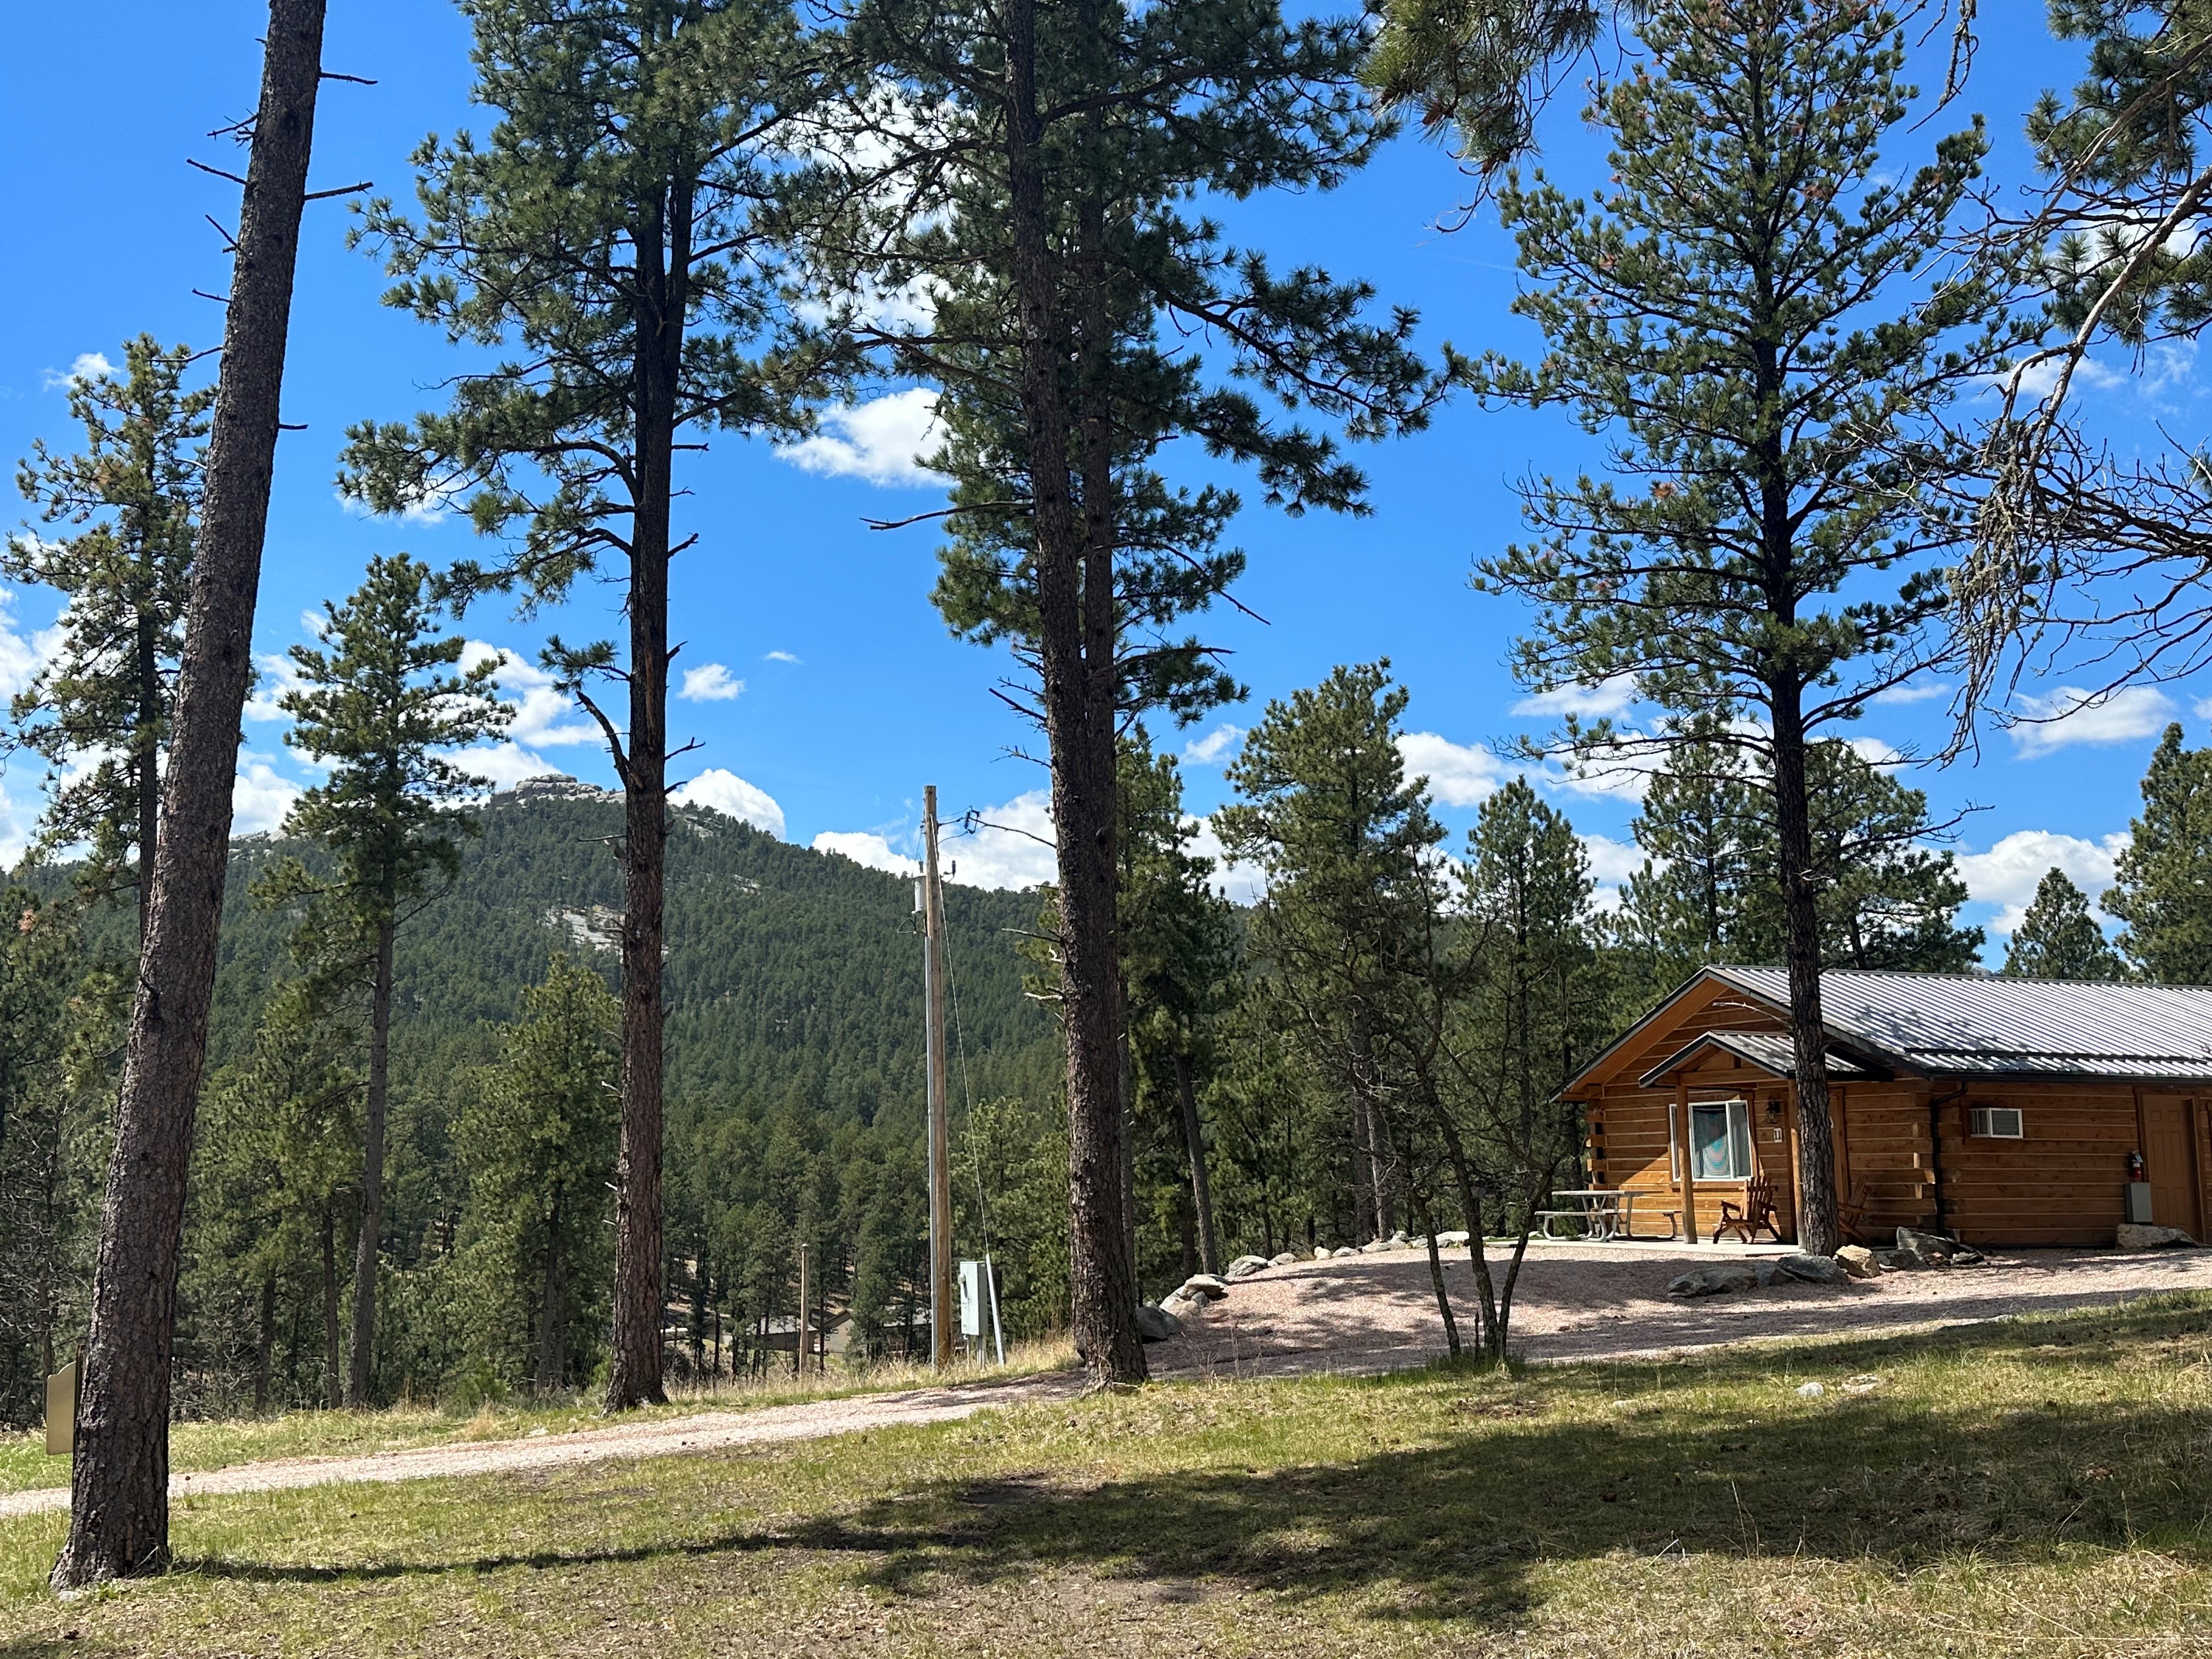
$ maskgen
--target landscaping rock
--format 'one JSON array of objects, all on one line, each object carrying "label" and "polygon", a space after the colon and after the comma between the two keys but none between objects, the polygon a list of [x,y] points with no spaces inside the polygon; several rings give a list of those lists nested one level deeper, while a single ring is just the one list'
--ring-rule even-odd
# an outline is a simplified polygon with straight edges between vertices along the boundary
[{"label": "landscaping rock", "polygon": [[1387,1251],[1392,1248],[1388,1241],[1380,1239],[1369,1242],[1358,1247],[1358,1253],[1363,1255],[1380,1253]]},{"label": "landscaping rock", "polygon": [[1207,1298],[1201,1294],[1193,1293],[1188,1295],[1179,1291],[1164,1297],[1159,1305],[1162,1310],[1180,1322],[1199,1317],[1208,1304]]},{"label": "landscaping rock", "polygon": [[1467,1231],[1454,1230],[1439,1232],[1436,1237],[1436,1241],[1440,1249],[1466,1248],[1469,1241],[1469,1234]]},{"label": "landscaping rock", "polygon": [[1819,1399],[1824,1397],[1826,1390],[1823,1384],[1816,1381],[1808,1382],[1799,1387],[1796,1391],[1799,1397],[1808,1399]]},{"label": "landscaping rock", "polygon": [[1885,1271],[1905,1271],[1922,1267],[1929,1265],[1914,1253],[1892,1248],[1873,1252],[1874,1260],[1878,1267]]},{"label": "landscaping rock", "polygon": [[1232,1281],[1249,1277],[1267,1268],[1269,1264],[1266,1259],[1253,1255],[1239,1256],[1229,1265],[1225,1271],[1225,1278]]},{"label": "landscaping rock", "polygon": [[1223,1298],[1229,1294],[1230,1287],[1224,1280],[1213,1275],[1200,1273],[1188,1278],[1174,1294],[1187,1298],[1200,1297],[1209,1300]]},{"label": "landscaping rock", "polygon": [[2118,1227],[2117,1245],[2122,1250],[2137,1251],[2169,1248],[2197,1248],[2197,1241],[2181,1230],[2163,1226],[2124,1224]]},{"label": "landscaping rock", "polygon": [[1329,1247],[1317,1245],[1314,1248],[1313,1259],[1316,1261],[1323,1261],[1330,1259],[1334,1253]]},{"label": "landscaping rock", "polygon": [[1299,1259],[1294,1252],[1286,1251],[1278,1255],[1270,1261],[1269,1266],[1278,1267],[1285,1267],[1296,1264]]},{"label": "landscaping rock", "polygon": [[1918,1265],[1931,1267],[1954,1267],[1983,1265],[1987,1259],[1979,1253],[1948,1237],[1899,1227],[1897,1231],[1897,1249],[1916,1258]]},{"label": "landscaping rock", "polygon": [[1853,1279],[1869,1279],[1878,1277],[1882,1270],[1873,1251],[1863,1245],[1845,1245],[1834,1251],[1834,1258]]},{"label": "landscaping rock", "polygon": [[1137,1322],[1141,1340],[1147,1343],[1167,1340],[1179,1335],[1182,1329],[1182,1322],[1173,1314],[1161,1307],[1149,1304],[1140,1305],[1137,1310]]},{"label": "landscaping rock", "polygon": [[1351,1246],[1339,1247],[1333,1253],[1334,1257],[1337,1259],[1357,1257],[1362,1253],[1359,1248]]},{"label": "landscaping rock", "polygon": [[1407,1248],[1411,1249],[1425,1251],[1429,1248],[1429,1241],[1425,1235],[1407,1240]]},{"label": "landscaping rock", "polygon": [[1697,1268],[1670,1281],[1666,1287],[1667,1294],[1688,1298],[1757,1287],[1759,1281],[1755,1267],[1747,1263],[1732,1262]]},{"label": "landscaping rock", "polygon": [[1752,1263],[1753,1269],[1757,1277],[1757,1285],[1761,1288],[1770,1287],[1781,1277],[1775,1262],[1771,1260],[1763,1260]]},{"label": "landscaping rock", "polygon": [[1386,1242],[1390,1248],[1403,1249],[1409,1247],[1410,1242],[1407,1235],[1401,1230],[1393,1233]]},{"label": "landscaping rock", "polygon": [[1856,1375],[1847,1379],[1843,1386],[1847,1394],[1859,1395],[1871,1392],[1881,1386],[1883,1380],[1880,1376],[1869,1373]]},{"label": "landscaping rock", "polygon": [[1852,1276],[1844,1264],[1831,1257],[1800,1254],[1781,1258],[1774,1263],[1778,1273],[1788,1278],[1808,1283],[1829,1285],[1840,1285],[1850,1282]]}]

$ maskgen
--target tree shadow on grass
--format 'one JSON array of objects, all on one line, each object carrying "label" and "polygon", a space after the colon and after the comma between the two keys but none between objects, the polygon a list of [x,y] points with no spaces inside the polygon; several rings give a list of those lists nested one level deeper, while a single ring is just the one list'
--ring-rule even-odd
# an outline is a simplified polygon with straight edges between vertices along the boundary
[{"label": "tree shadow on grass", "polygon": [[[862,1581],[895,1596],[926,1599],[948,1583],[982,1588],[1071,1568],[1172,1592],[1201,1580],[1298,1601],[1345,1595],[1384,1616],[1484,1627],[1511,1624],[1540,1597],[1530,1577],[1540,1563],[1699,1554],[1747,1559],[1808,1558],[1910,1571],[1971,1555],[1984,1566],[2040,1560],[2063,1546],[2123,1549],[2152,1539],[2169,1559],[2212,1564],[2203,1492],[2212,1489],[2212,1410],[2112,1399],[1973,1398],[1975,1358],[2076,1366],[2112,1343],[2205,1338],[2203,1309],[2140,1307],[2100,1319],[2022,1322],[1928,1337],[1797,1346],[1786,1352],[1790,1380],[1777,1376],[1777,1353],[1730,1355],[1659,1370],[1647,1364],[1524,1376],[1515,1386],[1442,1367],[1339,1385],[1382,1394],[1466,1382],[1439,1443],[1428,1401],[1415,1433],[1425,1444],[1266,1470],[1218,1465],[1079,1486],[1049,1471],[938,1481],[782,1528],[734,1528],[707,1537],[602,1550],[520,1552],[440,1563],[324,1567],[222,1560],[179,1562],[181,1570],[230,1578],[316,1583],[771,1552],[832,1554],[854,1561]],[[1923,1397],[1897,1389],[1800,1402],[1789,1384],[1808,1374],[1875,1370],[1933,1352],[1961,1356],[1960,1410],[1928,1409]],[[1559,1409],[1569,1396],[1601,1403],[1597,1417]],[[1613,1389],[1637,1389],[1620,1408],[1601,1402]]]}]

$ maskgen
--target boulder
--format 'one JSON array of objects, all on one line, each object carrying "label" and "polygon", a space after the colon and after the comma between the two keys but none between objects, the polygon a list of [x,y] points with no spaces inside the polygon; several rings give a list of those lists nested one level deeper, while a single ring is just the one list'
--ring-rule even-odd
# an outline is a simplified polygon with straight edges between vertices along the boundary
[{"label": "boulder", "polygon": [[1666,1286],[1667,1294],[1688,1298],[1757,1287],[1759,1281],[1756,1268],[1748,1262],[1729,1262],[1696,1268],[1671,1280]]},{"label": "boulder", "polygon": [[1844,1264],[1832,1257],[1800,1254],[1780,1258],[1774,1263],[1778,1274],[1806,1283],[1838,1286],[1850,1282],[1852,1276]]},{"label": "boulder", "polygon": [[1919,1257],[1911,1252],[1895,1249],[1886,1249],[1872,1252],[1874,1262],[1879,1269],[1885,1271],[1905,1271],[1921,1267],[1928,1265]]},{"label": "boulder", "polygon": [[1179,1335],[1182,1329],[1182,1322],[1173,1314],[1160,1306],[1147,1304],[1140,1305],[1137,1310],[1137,1323],[1141,1340],[1147,1343],[1164,1341]]},{"label": "boulder", "polygon": [[1985,1256],[1948,1237],[1899,1227],[1897,1231],[1897,1249],[1916,1257],[1919,1265],[1933,1267],[1972,1266],[1985,1263]]},{"label": "boulder", "polygon": [[1461,1230],[1439,1231],[1436,1236],[1436,1242],[1440,1249],[1455,1249],[1466,1247],[1469,1241],[1469,1232]]},{"label": "boulder", "polygon": [[1332,1253],[1335,1260],[1358,1256],[1362,1252],[1358,1248],[1351,1246],[1339,1247]]},{"label": "boulder", "polygon": [[1822,1383],[1815,1381],[1808,1382],[1796,1389],[1796,1393],[1799,1397],[1814,1401],[1823,1397],[1827,1390]]},{"label": "boulder", "polygon": [[1286,1251],[1278,1255],[1270,1261],[1269,1266],[1278,1267],[1291,1266],[1296,1264],[1299,1259],[1294,1252]]},{"label": "boulder", "polygon": [[2170,1248],[2197,1248],[2198,1242],[2181,1230],[2170,1227],[2123,1223],[2118,1227],[2117,1243],[2119,1249],[2136,1251]]},{"label": "boulder", "polygon": [[1224,1278],[1232,1281],[1250,1276],[1267,1268],[1269,1264],[1266,1259],[1253,1255],[1243,1255],[1231,1262],[1225,1270]]},{"label": "boulder", "polygon": [[1420,1236],[1407,1241],[1407,1248],[1415,1250],[1425,1251],[1429,1247],[1429,1241],[1426,1236]]},{"label": "boulder", "polygon": [[1401,1230],[1394,1232],[1386,1242],[1391,1248],[1404,1249],[1408,1247],[1410,1242],[1406,1233]]},{"label": "boulder", "polygon": [[1316,1261],[1323,1261],[1330,1259],[1334,1253],[1329,1247],[1316,1245],[1313,1253],[1313,1259]]},{"label": "boulder", "polygon": [[1372,1240],[1358,1247],[1358,1253],[1361,1255],[1373,1254],[1385,1252],[1394,1248],[1388,1240]]},{"label": "boulder", "polygon": [[1159,1305],[1162,1310],[1180,1322],[1200,1317],[1209,1301],[1202,1294],[1177,1291],[1165,1297]]},{"label": "boulder", "polygon": [[1834,1258],[1853,1279],[1868,1279],[1878,1277],[1882,1270],[1873,1251],[1862,1245],[1845,1245],[1834,1251]]},{"label": "boulder", "polygon": [[1230,1285],[1218,1277],[1200,1273],[1188,1278],[1174,1294],[1186,1298],[1200,1297],[1209,1300],[1223,1298],[1229,1294]]}]

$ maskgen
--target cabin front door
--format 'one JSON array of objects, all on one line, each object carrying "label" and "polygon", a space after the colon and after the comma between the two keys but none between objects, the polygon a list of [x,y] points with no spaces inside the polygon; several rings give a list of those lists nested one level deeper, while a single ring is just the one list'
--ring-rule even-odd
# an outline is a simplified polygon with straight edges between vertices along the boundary
[{"label": "cabin front door", "polygon": [[2154,1220],[2159,1225],[2179,1228],[2198,1240],[2204,1237],[2198,1164],[2193,1131],[2194,1113],[2187,1102],[2177,1096],[2146,1095],[2142,1102],[2146,1145],[2143,1150],[2152,1190]]}]

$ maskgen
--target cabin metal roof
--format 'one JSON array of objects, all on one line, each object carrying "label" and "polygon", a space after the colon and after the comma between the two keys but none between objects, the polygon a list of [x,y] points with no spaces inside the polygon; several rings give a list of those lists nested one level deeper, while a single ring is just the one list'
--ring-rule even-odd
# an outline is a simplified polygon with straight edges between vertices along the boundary
[{"label": "cabin metal roof", "polygon": [[[2212,1081],[2212,988],[1843,969],[1825,969],[1821,977],[1823,1021],[1830,1039],[1859,1057],[1926,1075],[1999,1075]],[[1714,966],[1703,969],[1594,1060],[1562,1092],[1571,1096],[1698,985],[1716,980],[1761,1003],[1786,1022],[1789,1006],[1787,970],[1773,967]],[[1764,1034],[1716,1031],[1711,1036],[1747,1060],[1753,1055],[1735,1045]]]},{"label": "cabin metal roof", "polygon": [[[1650,1088],[1671,1080],[1676,1073],[1708,1050],[1719,1050],[1778,1077],[1794,1077],[1796,1060],[1793,1040],[1786,1034],[1724,1030],[1701,1033],[1688,1044],[1646,1073],[1639,1080],[1640,1086]],[[1827,1052],[1829,1076],[1838,1080],[1863,1079],[1881,1075],[1831,1048]]]}]

